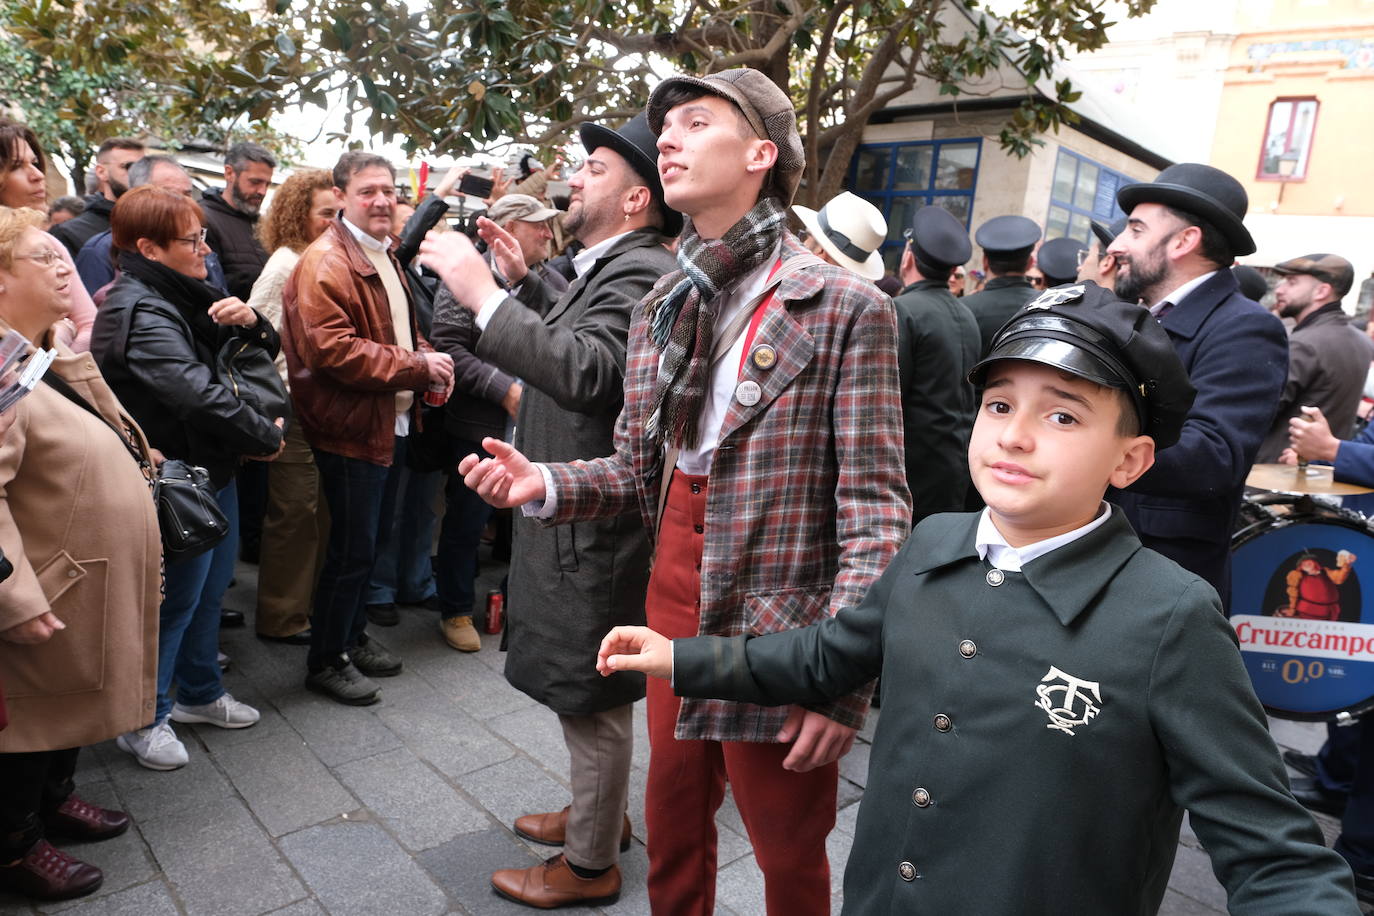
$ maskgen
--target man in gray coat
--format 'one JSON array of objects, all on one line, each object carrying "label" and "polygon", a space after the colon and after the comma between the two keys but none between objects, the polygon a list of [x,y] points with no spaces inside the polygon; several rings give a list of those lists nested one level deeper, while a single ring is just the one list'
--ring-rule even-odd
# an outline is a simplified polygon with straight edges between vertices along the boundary
[{"label": "man in gray coat", "polygon": [[1339,303],[1353,286],[1353,268],[1349,261],[1335,254],[1319,253],[1293,258],[1274,267],[1282,277],[1275,290],[1279,316],[1297,321],[1289,337],[1289,370],[1275,418],[1257,455],[1256,462],[1275,463],[1289,444],[1289,419],[1303,416],[1302,407],[1320,407],[1337,439],[1349,439],[1374,352],[1370,339],[1353,326]]},{"label": "man in gray coat", "polygon": [[[431,236],[421,248],[421,260],[437,271],[460,304],[476,313],[478,357],[519,378],[525,385],[517,417],[515,445],[535,461],[560,462],[611,455],[614,427],[622,405],[626,342],[632,309],[675,264],[662,234],[679,231],[682,217],[665,207],[658,175],[655,139],[642,114],[617,131],[587,123],[579,130],[588,158],[569,182],[573,194],[564,225],[585,247],[572,262],[578,276],[561,298],[528,270],[515,238],[486,219],[478,229],[515,294],[500,291],[473,246],[459,233]],[[560,812],[527,815],[516,820],[514,832],[533,842],[564,846],[564,853],[532,868],[497,871],[492,886],[506,898],[537,907],[604,902],[619,893],[618,851],[628,848],[630,824],[625,816],[632,745],[632,704],[645,695],[642,677],[623,684],[600,678],[591,662],[607,625],[642,623],[651,551],[638,511],[601,521],[545,528],[535,519],[516,516],[509,584],[506,675],[511,684],[558,713],[571,758],[572,805]]]}]

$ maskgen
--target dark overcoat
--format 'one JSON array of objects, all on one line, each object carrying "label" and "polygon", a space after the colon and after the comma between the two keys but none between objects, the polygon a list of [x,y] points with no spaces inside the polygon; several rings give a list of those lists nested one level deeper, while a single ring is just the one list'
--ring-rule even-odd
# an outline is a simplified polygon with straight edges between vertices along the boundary
[{"label": "dark overcoat", "polygon": [[1121,506],[1143,543],[1210,582],[1228,605],[1230,590],[1230,538],[1243,494],[1245,479],[1274,417],[1288,371],[1288,343],[1284,327],[1277,318],[1241,294],[1232,271],[1222,269],[1184,297],[1161,321],[1198,392],[1176,444],[1157,453],[1154,466],[1127,490],[1110,490],[1107,498]]},{"label": "dark overcoat", "polygon": [[1145,916],[1156,912],[1165,893],[1185,808],[1236,914],[1357,914],[1350,869],[1289,792],[1285,772],[1214,589],[1141,544],[1118,509],[1095,531],[1027,563],[1023,572],[992,573],[975,549],[978,513],[939,515],[924,521],[861,603],[811,627],[760,637],[711,637],[673,641],[676,692],[771,704],[814,703],[845,693],[882,670],[882,708],[844,883],[845,914],[978,914],[982,916]]},{"label": "dark overcoat", "polygon": [[[563,462],[612,454],[614,425],[622,407],[627,335],[632,309],[676,263],[656,231],[641,230],[625,234],[560,296],[550,292],[533,271],[520,287],[519,301],[506,300],[477,339],[476,356],[520,378],[524,385],[513,444],[534,462]],[[611,518],[550,528],[517,514],[508,590],[506,677],[513,686],[561,714],[586,715],[634,702],[645,694],[642,677],[602,679],[593,664],[601,638],[612,626],[642,624],[651,553],[639,512],[627,511]]]},{"label": "dark overcoat", "polygon": [[993,338],[1005,323],[1020,309],[1038,295],[1037,291],[1023,275],[994,277],[988,280],[983,291],[963,297],[962,301],[973,315],[978,325],[981,341],[980,358],[990,351]]},{"label": "dark overcoat", "polygon": [[943,280],[922,280],[906,287],[895,299],[898,335],[898,355],[905,447],[905,473],[912,500],[914,524],[934,513],[962,510],[971,484],[966,451],[976,411],[975,392],[967,377],[979,357],[980,336],[976,320],[963,303],[951,294]]}]

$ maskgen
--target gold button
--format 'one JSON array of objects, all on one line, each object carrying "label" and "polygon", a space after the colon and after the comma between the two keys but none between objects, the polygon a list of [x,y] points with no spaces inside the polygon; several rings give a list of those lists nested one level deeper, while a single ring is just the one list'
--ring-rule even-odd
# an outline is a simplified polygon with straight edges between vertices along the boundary
[{"label": "gold button", "polygon": [[931,801],[931,797],[929,791],[923,787],[915,789],[912,795],[913,803],[918,807],[924,808],[930,805]]},{"label": "gold button", "polygon": [[971,640],[966,639],[960,642],[959,647],[959,651],[962,656],[967,659],[975,656],[977,652],[977,645]]},{"label": "gold button", "polygon": [[989,585],[995,587],[1000,586],[1005,580],[1005,574],[1001,569],[992,568],[986,575],[986,580]]},{"label": "gold button", "polygon": [[915,867],[912,863],[905,861],[899,864],[898,869],[899,875],[904,881],[911,882],[917,877],[917,873]]},{"label": "gold button", "polygon": [[945,714],[937,714],[933,720],[933,724],[936,729],[941,732],[948,732],[952,727],[952,720]]}]

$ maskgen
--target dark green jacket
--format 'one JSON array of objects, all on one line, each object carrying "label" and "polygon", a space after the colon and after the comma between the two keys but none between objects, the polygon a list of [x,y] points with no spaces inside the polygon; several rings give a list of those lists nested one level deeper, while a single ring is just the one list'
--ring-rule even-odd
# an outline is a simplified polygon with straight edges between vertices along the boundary
[{"label": "dark green jacket", "polygon": [[762,637],[675,640],[674,684],[679,695],[719,697],[765,704],[813,703],[848,692],[882,672],[882,708],[844,885],[845,913],[1005,916],[1139,916],[1156,913],[1167,886],[1184,808],[1228,893],[1231,914],[1358,914],[1349,866],[1325,845],[1313,820],[1288,793],[1286,775],[1213,588],[1142,545],[1115,506],[1111,519],[1086,536],[1034,560],[995,587],[974,547],[978,514],[935,515],[918,528],[862,602],[815,626]]},{"label": "dark green jacket", "polygon": [[1037,296],[1038,292],[1024,276],[1000,276],[989,279],[983,291],[963,297],[963,302],[974,316],[979,328],[981,339],[980,359],[990,351],[993,337],[1013,314]]},{"label": "dark green jacket", "polygon": [[904,434],[906,479],[911,492],[914,524],[934,513],[963,510],[966,492],[970,487],[967,457],[969,439],[976,410],[974,389],[966,378],[978,358],[978,329],[970,313],[942,280],[922,280],[908,286],[895,298],[898,329],[898,354]]}]

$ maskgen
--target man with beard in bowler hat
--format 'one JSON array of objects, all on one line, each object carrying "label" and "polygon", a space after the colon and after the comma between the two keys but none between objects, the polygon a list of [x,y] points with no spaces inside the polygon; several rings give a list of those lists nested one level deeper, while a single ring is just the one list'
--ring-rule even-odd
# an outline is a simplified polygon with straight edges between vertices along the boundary
[{"label": "man with beard in bowler hat", "polygon": [[[634,305],[675,265],[664,238],[681,230],[681,216],[664,204],[653,134],[641,114],[617,130],[589,123],[579,129],[588,158],[569,182],[572,194],[564,225],[585,247],[572,259],[577,278],[560,297],[529,267],[514,236],[485,219],[477,227],[514,294],[501,290],[472,244],[461,233],[431,234],[420,248],[421,260],[437,272],[460,305],[475,312],[477,357],[520,379],[524,385],[516,422],[515,446],[538,461],[556,462],[595,458],[613,452],[613,431],[621,409],[628,330]],[[643,681],[616,686],[599,679],[592,662],[608,621],[642,621],[651,553],[639,512],[629,511],[574,526],[551,528],[517,514],[508,589],[506,678],[512,685],[558,713],[571,759],[572,802],[563,811],[524,815],[515,821],[514,832],[531,842],[564,847],[564,852],[535,867],[498,870],[491,878],[493,887],[503,897],[537,908],[612,902],[620,892],[619,853],[629,848],[631,826],[626,814],[633,734],[632,707],[646,693]]]},{"label": "man with beard in bowler hat", "polygon": [[1240,293],[1231,265],[1236,256],[1254,253],[1256,246],[1242,222],[1249,201],[1243,186],[1227,173],[1203,164],[1183,163],[1166,168],[1153,182],[1123,185],[1117,202],[1128,215],[1127,225],[1107,249],[1117,260],[1116,293],[1149,309],[1169,334],[1198,393],[1177,444],[1161,451],[1153,467],[1129,488],[1109,491],[1108,498],[1122,506],[1142,542],[1210,582],[1229,605],[1230,581],[1230,540],[1248,472],[1275,415],[1288,369],[1288,343],[1282,322]]}]

